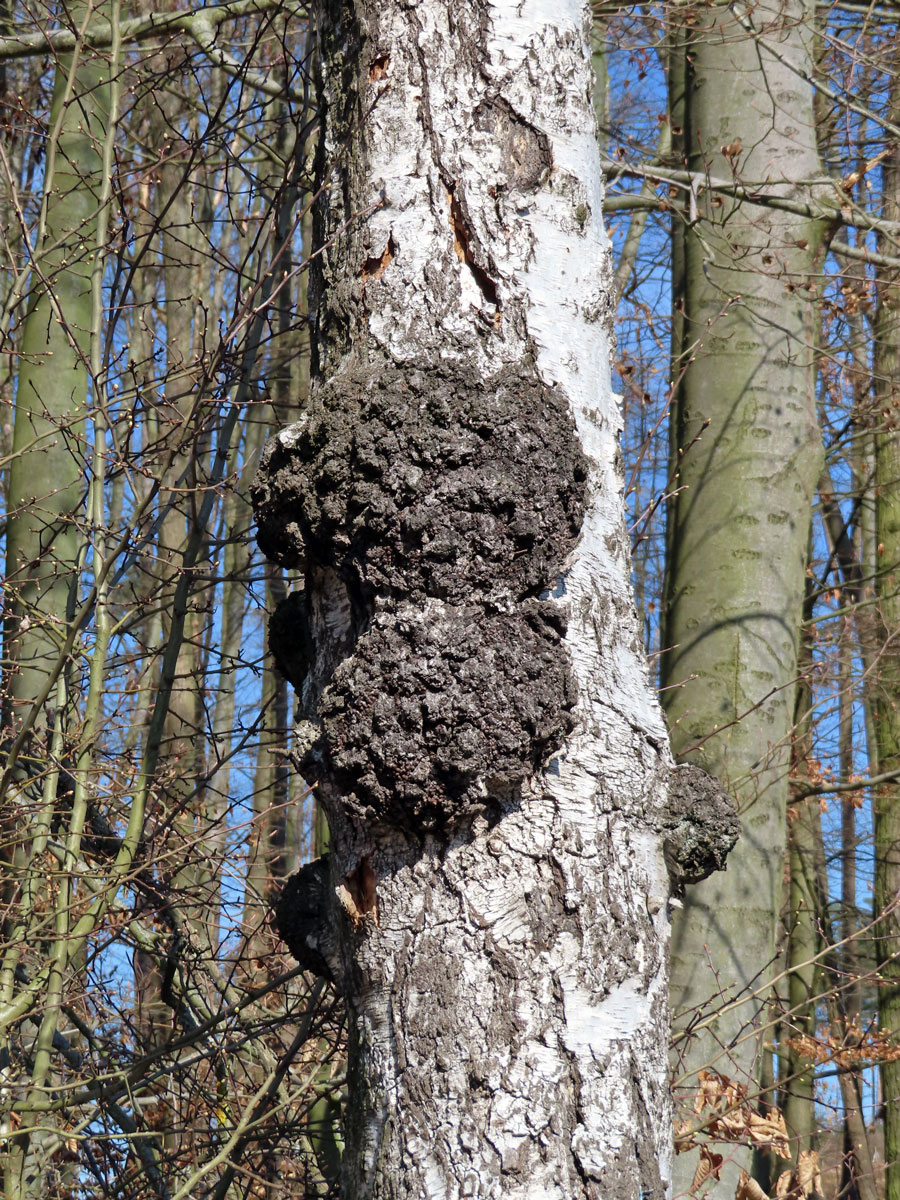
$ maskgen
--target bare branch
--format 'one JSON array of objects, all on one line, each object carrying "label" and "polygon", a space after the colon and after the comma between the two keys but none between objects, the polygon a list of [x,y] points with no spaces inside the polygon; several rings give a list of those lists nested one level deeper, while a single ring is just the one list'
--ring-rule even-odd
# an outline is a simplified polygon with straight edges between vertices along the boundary
[{"label": "bare branch", "polygon": [[[232,0],[232,2],[186,12],[152,13],[123,22],[119,28],[122,44],[131,44],[168,33],[185,32],[205,49],[211,31],[215,31],[224,21],[275,10],[284,10],[286,6],[279,0]],[[42,30],[0,38],[0,59],[16,59],[71,52],[78,44],[97,49],[109,46],[112,41],[112,31],[108,21],[97,21],[87,24],[81,37],[74,30],[63,28],[48,32]]]},{"label": "bare branch", "polygon": [[[850,207],[850,200],[840,191],[842,203],[829,203],[823,198],[804,200],[781,195],[771,189],[784,185],[784,181],[771,180],[749,183],[719,179],[704,172],[695,172],[662,166],[621,163],[611,159],[603,159],[602,166],[608,178],[619,175],[674,184],[698,195],[705,190],[755,205],[792,213],[804,217],[861,229],[879,231],[889,235],[900,236],[900,221],[886,221],[870,215],[861,210],[854,212]],[[605,205],[606,211],[645,207],[674,207],[664,199],[642,195],[613,197]],[[815,179],[794,181],[789,186],[797,188],[840,188],[840,183],[829,176]]]}]

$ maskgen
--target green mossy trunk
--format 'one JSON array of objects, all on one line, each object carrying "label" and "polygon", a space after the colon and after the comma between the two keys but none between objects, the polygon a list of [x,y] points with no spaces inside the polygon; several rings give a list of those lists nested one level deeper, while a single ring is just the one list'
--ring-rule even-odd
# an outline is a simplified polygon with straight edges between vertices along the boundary
[{"label": "green mossy trunk", "polygon": [[[84,48],[80,54],[60,55],[56,67],[44,171],[44,193],[24,322],[14,405],[13,453],[8,482],[2,712],[4,748],[16,747],[19,763],[29,760],[29,771],[44,778],[42,802],[25,821],[22,808],[4,808],[3,894],[17,897],[18,906],[8,918],[4,988],[12,982],[21,938],[53,962],[41,1009],[34,1014],[30,1102],[48,1084],[50,1042],[66,966],[63,940],[39,944],[31,931],[9,924],[29,908],[21,898],[34,892],[35,844],[46,836],[56,796],[56,773],[61,759],[72,759],[77,731],[71,721],[73,679],[69,678],[70,633],[78,596],[78,578],[85,546],[85,494],[90,454],[86,447],[91,403],[91,346],[98,305],[92,287],[102,190],[104,146],[110,119],[109,60]],[[25,1200],[46,1194],[48,1123],[25,1111],[2,1168],[5,1200]],[[85,22],[88,6],[75,2],[66,14],[75,29]],[[95,22],[105,20],[110,10],[102,4],[93,8]],[[21,1051],[13,1044],[10,1060],[22,1071]],[[68,836],[71,842],[80,820],[73,813]],[[23,729],[31,734],[17,744]]]},{"label": "green mossy trunk", "polygon": [[[871,765],[874,774],[900,770],[900,585],[900,439],[897,398],[900,381],[900,272],[883,270],[879,279],[873,362],[876,394],[875,471],[878,619],[880,625],[874,678],[869,699],[878,762]],[[878,990],[879,1020],[882,1029],[900,1032],[900,912],[896,901],[900,887],[900,787],[888,782],[874,791],[875,860],[874,913],[882,917],[876,928],[876,951],[882,983]],[[886,1200],[900,1200],[900,1062],[885,1063],[880,1068],[884,1115]],[[895,147],[883,163],[884,218],[895,221],[900,215],[900,153]],[[900,110],[900,86],[895,82],[891,99],[894,119]],[[885,243],[884,250],[892,254],[892,247]]]},{"label": "green mossy trunk", "polygon": [[[43,230],[37,248],[24,327],[16,391],[12,462],[10,466],[5,585],[7,612],[4,634],[4,727],[20,726],[58,668],[61,647],[75,595],[77,557],[83,540],[78,526],[84,499],[84,430],[87,413],[92,312],[91,278],[103,144],[108,114],[108,63],[102,53],[83,52],[78,59],[62,54],[57,67],[51,109],[45,186]],[[88,9],[77,2],[67,12],[76,29]]]}]

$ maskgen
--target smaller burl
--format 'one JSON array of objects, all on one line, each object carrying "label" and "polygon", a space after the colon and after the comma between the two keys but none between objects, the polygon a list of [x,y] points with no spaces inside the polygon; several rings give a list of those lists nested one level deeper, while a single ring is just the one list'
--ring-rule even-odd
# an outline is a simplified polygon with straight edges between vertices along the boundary
[{"label": "smaller burl", "polygon": [[685,886],[702,881],[714,872],[725,868],[727,857],[740,835],[740,824],[735,803],[718,780],[699,767],[691,764],[680,764],[673,770],[669,783],[668,803],[663,819],[664,853],[675,896],[682,894]]}]

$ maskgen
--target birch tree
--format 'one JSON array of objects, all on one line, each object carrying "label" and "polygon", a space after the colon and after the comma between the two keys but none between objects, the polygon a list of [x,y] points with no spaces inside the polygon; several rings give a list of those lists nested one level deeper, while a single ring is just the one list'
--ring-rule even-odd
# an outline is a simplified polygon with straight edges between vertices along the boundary
[{"label": "birch tree", "polygon": [[271,650],[299,693],[298,765],[315,787],[330,824],[330,853],[292,877],[280,900],[280,928],[301,963],[338,981],[348,1013],[350,1051],[344,1196],[664,1197],[670,1180],[666,975],[669,882],[662,841],[680,872],[698,870],[665,798],[671,766],[662,717],[650,690],[630,592],[616,406],[608,366],[612,279],[590,87],[589,13],[579,0],[504,2],[345,0],[318,5],[321,131],[312,323],[314,381],[308,411],[269,442],[254,490],[261,545],[278,563],[304,569],[304,584],[283,604],[270,629]]}]

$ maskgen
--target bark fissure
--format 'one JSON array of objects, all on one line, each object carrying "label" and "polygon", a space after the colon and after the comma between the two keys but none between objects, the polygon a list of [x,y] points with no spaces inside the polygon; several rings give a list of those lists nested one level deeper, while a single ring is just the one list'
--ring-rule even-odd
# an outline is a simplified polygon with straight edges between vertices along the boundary
[{"label": "bark fissure", "polygon": [[479,264],[473,242],[473,237],[466,218],[463,197],[454,190],[449,191],[450,221],[454,236],[454,247],[458,256],[468,267],[475,282],[488,302],[496,308],[494,319],[495,323],[499,321],[502,308],[497,285],[486,269]]}]

